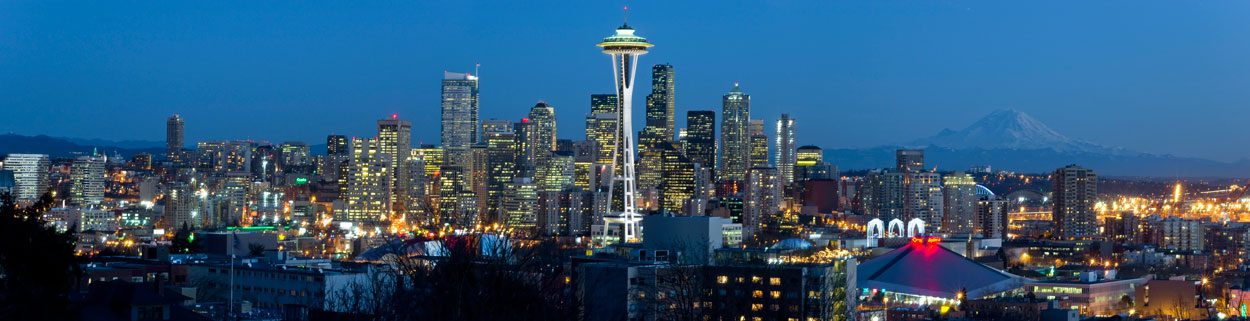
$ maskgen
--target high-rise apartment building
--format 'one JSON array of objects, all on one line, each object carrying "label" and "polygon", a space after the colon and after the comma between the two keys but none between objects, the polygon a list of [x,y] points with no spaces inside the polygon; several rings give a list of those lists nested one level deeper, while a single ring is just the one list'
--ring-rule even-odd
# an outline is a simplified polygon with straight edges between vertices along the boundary
[{"label": "high-rise apartment building", "polygon": [[796,154],[795,120],[787,114],[783,113],[778,121],[776,126],[775,149],[775,165],[777,168],[783,185],[790,185],[794,180],[794,170],[797,159]]},{"label": "high-rise apartment building", "polygon": [[935,172],[918,172],[916,173],[905,173],[906,184],[904,215],[908,220],[918,218],[923,220],[930,229],[941,227],[944,216],[943,194],[941,176]]},{"label": "high-rise apartment building", "polygon": [[392,158],[384,155],[381,138],[357,138],[352,141],[352,156],[350,160],[350,171],[347,181],[346,207],[344,211],[336,211],[335,219],[339,221],[364,222],[380,222],[389,217],[393,203],[392,189],[393,177],[392,172],[394,168],[391,164]]},{"label": "high-rise apartment building", "polygon": [[5,158],[4,165],[4,169],[14,172],[13,173],[15,183],[13,196],[16,201],[23,202],[32,202],[37,200],[45,193],[49,192],[49,179],[48,172],[50,164],[49,156],[45,154],[10,154]]},{"label": "high-rise apartment building", "polygon": [[904,180],[905,174],[894,170],[875,170],[867,173],[857,195],[859,206],[858,210],[871,218],[877,218],[887,221],[895,219],[907,220],[904,214],[905,203],[904,198],[906,187]]},{"label": "high-rise apartment building", "polygon": [[454,164],[460,162],[472,145],[478,141],[477,133],[479,121],[479,80],[477,76],[466,73],[444,72],[442,83],[441,118],[441,143],[450,162]]},{"label": "high-rise apartment building", "polygon": [[1094,205],[1097,200],[1097,176],[1093,170],[1074,165],[1068,165],[1053,172],[1051,176],[1053,187],[1053,207],[1052,214],[1057,236],[1064,239],[1090,239],[1098,234],[1097,218],[1094,209]]},{"label": "high-rise apartment building", "polygon": [[719,157],[717,165],[717,174],[720,181],[740,181],[745,179],[746,173],[751,163],[751,150],[749,125],[750,117],[750,96],[743,92],[736,82],[729,93],[723,96],[723,100],[719,152]]},{"label": "high-rise apartment building", "polygon": [[995,238],[1006,239],[1008,229],[1008,209],[1010,205],[1008,200],[1001,199],[991,194],[987,195],[978,195],[976,211],[977,212],[975,233],[987,238]]},{"label": "high-rise apartment building", "polygon": [[777,218],[781,203],[781,188],[776,168],[770,167],[754,167],[749,169],[745,185],[744,202],[744,211],[742,222],[744,235],[752,235],[761,230]]},{"label": "high-rise apartment building", "polygon": [[107,158],[100,156],[82,156],[75,159],[71,166],[71,185],[70,198],[72,203],[81,206],[93,205],[102,203],[104,199],[104,192],[106,176],[106,166]]},{"label": "high-rise apartment building", "polygon": [[977,188],[973,177],[965,173],[955,173],[944,176],[943,181],[943,220],[940,231],[944,233],[961,234],[970,234],[976,230],[976,206],[978,199],[976,194]]},{"label": "high-rise apartment building", "polygon": [[167,147],[166,155],[167,159],[176,164],[180,161],[184,146],[184,121],[177,113],[168,118],[167,123],[166,143]]}]

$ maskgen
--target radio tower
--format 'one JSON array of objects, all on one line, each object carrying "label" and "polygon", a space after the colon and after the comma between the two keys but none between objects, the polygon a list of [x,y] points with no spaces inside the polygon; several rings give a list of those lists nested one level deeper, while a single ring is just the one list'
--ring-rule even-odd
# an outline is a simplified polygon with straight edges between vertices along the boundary
[{"label": "radio tower", "polygon": [[[614,179],[622,182],[623,190],[623,212],[604,216],[603,232],[606,241],[610,224],[623,224],[622,233],[625,242],[633,242],[638,240],[638,222],[642,220],[635,207],[635,180],[634,149],[632,119],[632,98],[637,59],[648,52],[648,48],[653,46],[644,38],[634,34],[635,30],[628,25],[626,21],[621,27],[617,28],[614,35],[605,38],[597,46],[603,48],[603,52],[611,57],[621,120],[618,124],[622,147],[616,148],[614,154],[623,153],[623,155],[613,155],[614,163],[620,159],[623,169],[620,176],[613,175]],[[615,194],[609,186],[609,201]],[[626,18],[628,12],[626,7]]]}]

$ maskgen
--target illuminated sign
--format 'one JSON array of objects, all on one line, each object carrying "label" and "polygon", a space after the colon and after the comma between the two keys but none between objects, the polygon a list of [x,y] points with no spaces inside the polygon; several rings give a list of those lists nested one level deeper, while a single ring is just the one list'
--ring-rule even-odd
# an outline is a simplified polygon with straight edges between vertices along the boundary
[{"label": "illuminated sign", "polygon": [[911,243],[918,245],[930,244],[931,245],[940,243],[942,239],[936,236],[931,236],[925,237],[915,236],[911,238]]},{"label": "illuminated sign", "polygon": [[295,180],[295,184],[298,185],[300,185],[307,184],[309,180],[305,177],[297,177]]}]

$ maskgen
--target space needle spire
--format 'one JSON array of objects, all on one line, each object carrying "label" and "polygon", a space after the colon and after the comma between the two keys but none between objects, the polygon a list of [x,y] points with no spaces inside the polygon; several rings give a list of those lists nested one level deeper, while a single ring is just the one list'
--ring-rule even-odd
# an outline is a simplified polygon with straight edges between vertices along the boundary
[{"label": "space needle spire", "polygon": [[[603,52],[611,57],[620,119],[618,130],[621,146],[616,148],[613,157],[614,164],[620,164],[621,172],[612,174],[614,180],[622,182],[622,198],[623,210],[619,213],[613,213],[604,216],[603,231],[606,241],[610,224],[621,224],[624,242],[633,242],[639,240],[638,225],[642,216],[637,212],[635,188],[634,143],[632,120],[632,103],[637,61],[639,56],[647,53],[652,44],[642,37],[635,35],[635,30],[625,22],[610,36],[603,39],[597,46],[602,48]],[[610,201],[616,195],[611,186],[608,191]],[[628,7],[625,7],[626,17],[628,16]]]}]

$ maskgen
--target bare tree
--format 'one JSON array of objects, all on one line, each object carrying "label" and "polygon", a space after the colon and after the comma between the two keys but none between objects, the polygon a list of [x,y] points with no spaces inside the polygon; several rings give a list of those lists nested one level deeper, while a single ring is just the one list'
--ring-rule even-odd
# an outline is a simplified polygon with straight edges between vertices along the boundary
[{"label": "bare tree", "polygon": [[382,267],[360,287],[346,287],[333,297],[331,306],[361,313],[357,320],[500,320],[569,319],[576,307],[565,283],[563,267],[558,249],[551,243],[514,241],[491,235],[473,235],[432,240],[386,242]]}]

